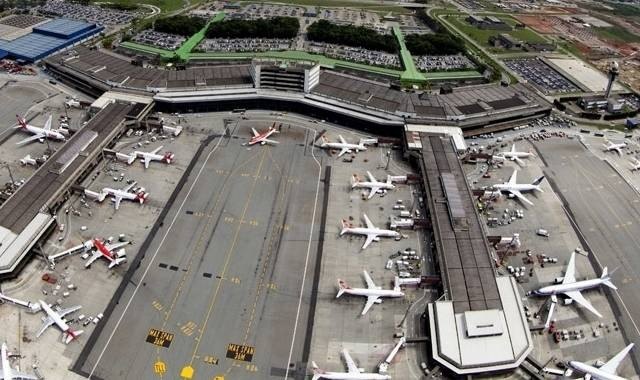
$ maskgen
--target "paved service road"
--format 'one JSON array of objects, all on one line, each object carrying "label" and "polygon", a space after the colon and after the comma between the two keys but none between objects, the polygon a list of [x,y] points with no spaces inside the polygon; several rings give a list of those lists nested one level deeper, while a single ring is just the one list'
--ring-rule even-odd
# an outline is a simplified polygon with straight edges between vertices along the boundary
[{"label": "paved service road", "polygon": [[[301,360],[306,334],[319,225],[315,202],[320,178],[320,167],[307,143],[314,137],[302,128],[284,129],[272,138],[280,142],[278,146],[242,146],[250,134],[249,128],[265,129],[266,123],[243,121],[241,125],[233,127],[234,138],[215,139],[204,151],[146,253],[140,266],[84,365],[82,370],[104,379],[211,379],[218,375],[234,379],[253,379],[282,378],[290,359],[297,366]],[[296,338],[292,349],[292,337],[297,322]],[[301,288],[305,272],[307,277],[303,292]]]},{"label": "paved service road", "polygon": [[[549,139],[534,145],[547,165],[544,171],[557,193],[559,191],[586,241],[595,256],[596,270],[599,274],[600,267],[608,266],[609,270],[618,268],[613,277],[613,281],[620,290],[611,297],[615,300],[614,311],[620,318],[626,337],[637,344],[640,343],[640,335],[637,328],[637,322],[632,319],[640,317],[640,293],[638,289],[640,281],[640,195],[608,164],[591,153],[579,141],[560,139]],[[631,354],[635,356],[637,364],[640,355],[640,350],[633,350]]]}]

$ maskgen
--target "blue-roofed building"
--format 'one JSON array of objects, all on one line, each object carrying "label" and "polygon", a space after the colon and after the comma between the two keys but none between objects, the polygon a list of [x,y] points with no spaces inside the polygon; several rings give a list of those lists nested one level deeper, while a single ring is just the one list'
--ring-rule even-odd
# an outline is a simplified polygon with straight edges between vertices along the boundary
[{"label": "blue-roofed building", "polygon": [[11,41],[4,41],[0,40],[0,56],[4,55],[16,59],[21,59],[30,62],[34,62],[44,58],[58,51],[82,41],[102,31],[104,27],[91,23],[68,19],[56,19],[34,28],[31,33]]}]

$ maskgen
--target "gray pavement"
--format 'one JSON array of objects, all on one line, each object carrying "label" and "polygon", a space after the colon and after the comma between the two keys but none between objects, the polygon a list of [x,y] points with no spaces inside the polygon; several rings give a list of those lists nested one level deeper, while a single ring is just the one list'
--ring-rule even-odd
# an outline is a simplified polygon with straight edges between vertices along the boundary
[{"label": "gray pavement", "polygon": [[[571,140],[552,139],[535,145],[547,165],[544,171],[553,185],[555,191],[561,194],[565,204],[592,252],[590,256],[598,274],[603,266],[608,266],[610,270],[618,268],[613,277],[619,291],[611,293],[614,311],[620,320],[626,336],[631,342],[640,343],[640,336],[635,320],[640,313],[640,295],[637,290],[640,267],[640,238],[640,198],[635,190],[608,164],[592,154],[579,141]],[[640,353],[636,350],[631,353],[636,359],[640,358]]]},{"label": "gray pavement", "polygon": [[[235,379],[281,377],[288,364],[301,361],[307,327],[310,286],[309,280],[312,276],[317,234],[310,235],[314,208],[314,203],[319,177],[319,166],[311,155],[311,149],[303,145],[306,131],[299,129],[285,130],[275,139],[282,142],[276,147],[258,146],[250,148],[241,145],[249,135],[249,122],[244,122],[234,131],[241,138],[216,139],[206,148],[147,251],[143,260],[84,365],[82,370],[104,379],[207,378],[220,375]],[[252,346],[253,359],[246,361],[227,359],[229,344]],[[151,328],[174,334],[169,346],[165,348],[145,342]],[[300,298],[300,290],[306,269],[307,285]],[[293,332],[297,322],[297,335],[292,347]],[[265,123],[254,123],[258,129],[267,127]],[[318,231],[317,219],[312,231]]]}]

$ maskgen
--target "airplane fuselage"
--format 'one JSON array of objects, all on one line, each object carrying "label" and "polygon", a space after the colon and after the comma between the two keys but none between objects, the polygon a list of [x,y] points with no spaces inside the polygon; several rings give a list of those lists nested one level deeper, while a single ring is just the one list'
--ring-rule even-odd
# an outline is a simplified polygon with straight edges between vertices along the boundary
[{"label": "airplane fuselage", "polygon": [[116,189],[107,188],[103,188],[103,193],[105,193],[111,196],[118,196],[124,199],[131,200],[135,200],[138,198],[138,194],[124,191]]},{"label": "airplane fuselage", "polygon": [[502,184],[498,184],[494,185],[494,188],[501,191],[514,191],[525,192],[537,190],[539,191],[540,189],[538,185],[526,184],[514,184],[504,183]]},{"label": "airplane fuselage", "polygon": [[5,343],[3,343],[1,347],[1,359],[2,369],[3,379],[9,380],[13,380],[14,379],[12,370],[9,363],[8,356],[7,347]]},{"label": "airplane fuselage", "polygon": [[355,288],[345,288],[344,293],[357,296],[363,296],[367,297],[372,296],[392,298],[399,297],[403,297],[404,293],[400,291],[389,289],[377,289]]},{"label": "airplane fuselage", "polygon": [[388,237],[398,237],[401,235],[397,231],[382,229],[375,228],[357,227],[350,227],[344,229],[344,233],[363,235],[370,235],[372,234],[377,236]]},{"label": "airplane fuselage", "polygon": [[46,136],[48,138],[61,141],[65,140],[65,136],[59,132],[52,130],[45,130],[45,129],[29,125],[27,125],[20,128],[34,135],[38,135],[38,134]]},{"label": "airplane fuselage", "polygon": [[388,190],[391,190],[395,188],[395,185],[391,184],[392,183],[380,182],[360,182],[353,183],[352,188],[376,188]]},{"label": "airplane fuselage", "polygon": [[391,380],[391,376],[374,373],[356,373],[326,372],[319,375],[318,379],[337,380]]},{"label": "airplane fuselage", "polygon": [[367,150],[367,147],[363,144],[344,143],[334,142],[324,142],[321,146],[321,148],[328,149],[345,149],[352,150],[357,152]]},{"label": "airplane fuselage", "polygon": [[503,152],[498,155],[507,159],[514,160],[517,158],[527,158],[533,155],[529,152]]},{"label": "airplane fuselage", "polygon": [[568,365],[573,369],[582,373],[591,375],[592,378],[596,380],[626,380],[625,378],[603,371],[598,368],[591,366],[581,362],[575,361],[569,361]]},{"label": "airplane fuselage", "polygon": [[566,284],[550,285],[539,289],[534,291],[533,294],[547,296],[573,291],[580,291],[597,287],[602,285],[606,281],[611,279],[604,277],[606,278],[599,278],[580,281],[575,282]]}]

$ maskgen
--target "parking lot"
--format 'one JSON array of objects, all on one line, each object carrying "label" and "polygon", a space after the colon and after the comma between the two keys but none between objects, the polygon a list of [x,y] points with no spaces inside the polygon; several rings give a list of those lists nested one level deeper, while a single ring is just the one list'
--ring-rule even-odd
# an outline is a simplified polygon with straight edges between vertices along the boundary
[{"label": "parking lot", "polygon": [[471,69],[475,67],[469,58],[463,55],[460,54],[456,55],[434,56],[413,56],[414,62],[419,69],[425,71],[439,71],[458,70]]},{"label": "parking lot", "polygon": [[317,42],[308,42],[306,50],[313,53],[323,54],[329,57],[370,65],[394,68],[400,68],[400,63],[399,56],[395,54],[392,54],[380,51],[374,51],[361,48],[332,44]]},{"label": "parking lot", "polygon": [[178,49],[186,39],[185,37],[178,35],[160,32],[155,31],[151,29],[147,29],[140,32],[133,37],[132,40],[137,43],[154,46],[160,48],[172,51]]},{"label": "parking lot", "polygon": [[128,24],[138,16],[137,12],[132,12],[113,9],[100,7],[95,5],[85,5],[59,0],[49,0],[43,5],[35,8],[36,12],[42,15],[49,16],[59,16],[73,19],[82,20],[89,22],[107,26]]},{"label": "parking lot", "polygon": [[505,64],[523,78],[537,86],[541,91],[547,94],[555,94],[577,92],[581,90],[569,80],[538,58],[522,58],[520,59],[512,59],[504,60]]},{"label": "parking lot", "polygon": [[207,52],[241,52],[274,51],[288,50],[288,49],[292,48],[292,41],[284,39],[253,38],[243,39],[237,39],[217,38],[215,39],[205,39],[199,44],[198,49]]}]

